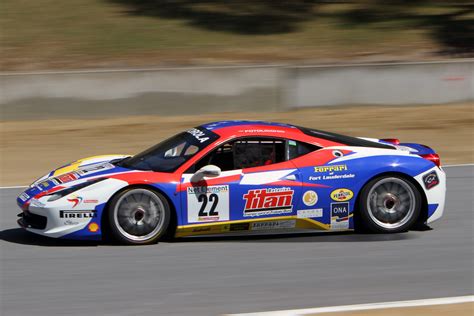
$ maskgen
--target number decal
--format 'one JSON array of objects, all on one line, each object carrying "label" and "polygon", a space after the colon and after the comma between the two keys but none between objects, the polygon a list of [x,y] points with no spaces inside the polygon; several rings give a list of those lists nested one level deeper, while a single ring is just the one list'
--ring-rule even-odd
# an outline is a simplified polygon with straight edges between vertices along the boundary
[{"label": "number decal", "polygon": [[201,207],[198,214],[200,216],[207,216],[207,213],[206,215],[205,210],[207,205],[207,201],[208,201],[207,195],[203,194],[201,194],[198,196],[198,200],[201,204],[202,202]]},{"label": "number decal", "polygon": [[218,212],[215,211],[216,208],[218,204],[219,199],[217,194],[211,194],[209,197],[209,202],[213,202],[213,203],[210,210],[209,215],[212,216],[218,216]]},{"label": "number decal", "polygon": [[193,223],[217,221],[224,221],[229,220],[229,185],[215,185],[217,186],[199,187],[193,187],[187,188],[187,209],[188,223]]},{"label": "number decal", "polygon": [[[215,211],[218,204],[219,199],[217,194],[213,193],[214,194],[210,194],[209,199],[206,194],[201,194],[198,196],[198,200],[201,204],[202,202],[198,215],[203,217],[206,216],[219,216],[218,212]],[[206,212],[206,207],[208,203],[208,201],[213,203],[208,214]]]}]

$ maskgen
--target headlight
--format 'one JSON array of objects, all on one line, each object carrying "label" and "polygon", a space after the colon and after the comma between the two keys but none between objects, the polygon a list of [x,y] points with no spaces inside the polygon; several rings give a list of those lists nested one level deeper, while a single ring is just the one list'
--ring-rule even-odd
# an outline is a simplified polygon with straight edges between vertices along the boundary
[{"label": "headlight", "polygon": [[84,188],[91,185],[107,179],[108,178],[98,178],[93,180],[87,181],[82,183],[53,193],[54,194],[48,195],[50,196],[47,201],[50,202],[55,201],[74,192]]}]

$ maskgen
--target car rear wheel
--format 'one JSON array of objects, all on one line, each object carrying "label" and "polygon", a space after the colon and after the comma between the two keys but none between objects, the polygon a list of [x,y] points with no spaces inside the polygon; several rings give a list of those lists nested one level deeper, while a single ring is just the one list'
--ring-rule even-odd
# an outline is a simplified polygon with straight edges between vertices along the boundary
[{"label": "car rear wheel", "polygon": [[402,177],[392,175],[390,176],[383,176],[372,180],[365,186],[361,192],[360,207],[360,213],[362,224],[367,230],[377,233],[395,233],[408,230],[415,222],[420,214],[421,204],[421,195],[417,188],[408,180]]},{"label": "car rear wheel", "polygon": [[109,221],[112,235],[119,241],[126,244],[147,244],[156,243],[159,239],[167,230],[170,220],[170,207],[165,197],[161,194],[145,188],[131,188],[120,193],[111,200],[109,211]]}]

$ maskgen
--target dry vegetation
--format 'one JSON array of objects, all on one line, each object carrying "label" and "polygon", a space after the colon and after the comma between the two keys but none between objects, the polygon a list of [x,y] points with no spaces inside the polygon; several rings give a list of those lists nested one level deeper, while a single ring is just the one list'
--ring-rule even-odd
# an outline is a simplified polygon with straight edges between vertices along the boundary
[{"label": "dry vegetation", "polygon": [[76,159],[102,154],[134,154],[184,129],[206,122],[231,119],[258,119],[285,122],[357,136],[381,138],[398,137],[404,142],[417,142],[431,146],[438,151],[444,164],[465,163],[474,163],[474,103],[462,104],[401,107],[372,107],[316,108],[285,112],[265,113],[219,113],[208,115],[178,116],[163,117],[155,116],[81,120],[82,119],[69,119],[33,121],[10,121],[0,123],[2,134],[1,153],[1,185],[10,185],[27,184],[52,169]]}]

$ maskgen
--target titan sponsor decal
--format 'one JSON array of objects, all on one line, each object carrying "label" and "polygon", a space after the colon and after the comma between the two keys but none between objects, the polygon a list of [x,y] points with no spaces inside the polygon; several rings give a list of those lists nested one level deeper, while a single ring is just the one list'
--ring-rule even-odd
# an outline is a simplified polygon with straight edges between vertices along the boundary
[{"label": "titan sponsor decal", "polygon": [[191,134],[194,137],[201,143],[203,143],[209,140],[210,138],[202,131],[195,128],[192,129],[187,131],[187,133]]},{"label": "titan sponsor decal", "polygon": [[308,179],[311,181],[331,180],[350,179],[355,178],[355,174],[351,174],[345,174],[337,175],[339,174],[331,175],[314,176],[310,176]]},{"label": "titan sponsor decal", "polygon": [[311,209],[301,210],[297,210],[297,218],[313,218],[322,217],[323,215],[323,209],[321,208],[317,208],[319,209]]},{"label": "titan sponsor decal", "polygon": [[98,216],[97,215],[96,211],[92,210],[80,211],[74,211],[60,210],[59,213],[59,217],[61,218],[65,218],[72,219],[70,218],[82,219],[95,218]]},{"label": "titan sponsor decal", "polygon": [[314,168],[314,172],[318,173],[333,172],[346,171],[348,170],[347,165],[332,165],[330,166],[315,166]]},{"label": "titan sponsor decal", "polygon": [[251,230],[266,230],[283,229],[287,229],[294,228],[296,224],[296,220],[282,220],[278,221],[258,222],[251,223]]},{"label": "titan sponsor decal", "polygon": [[306,206],[313,206],[317,203],[318,199],[318,195],[317,194],[315,191],[309,190],[304,193],[302,198],[303,202]]},{"label": "titan sponsor decal", "polygon": [[433,171],[423,176],[423,182],[426,189],[428,190],[436,186],[440,183],[437,173],[433,169]]},{"label": "titan sponsor decal", "polygon": [[345,202],[341,203],[331,203],[331,228],[334,229],[348,229],[349,227],[349,204],[348,202]]},{"label": "titan sponsor decal", "polygon": [[243,195],[243,199],[246,200],[243,216],[247,217],[278,214],[291,213],[292,211],[292,203],[294,192],[291,188],[287,187],[282,188],[276,188],[260,189],[250,190],[245,194]]},{"label": "titan sponsor decal", "polygon": [[332,200],[340,202],[351,200],[354,195],[352,191],[348,189],[342,188],[338,189],[337,189],[331,192],[330,196]]},{"label": "titan sponsor decal", "polygon": [[219,221],[229,220],[229,185],[216,185],[218,186],[187,187],[187,194],[188,216],[188,223]]}]

